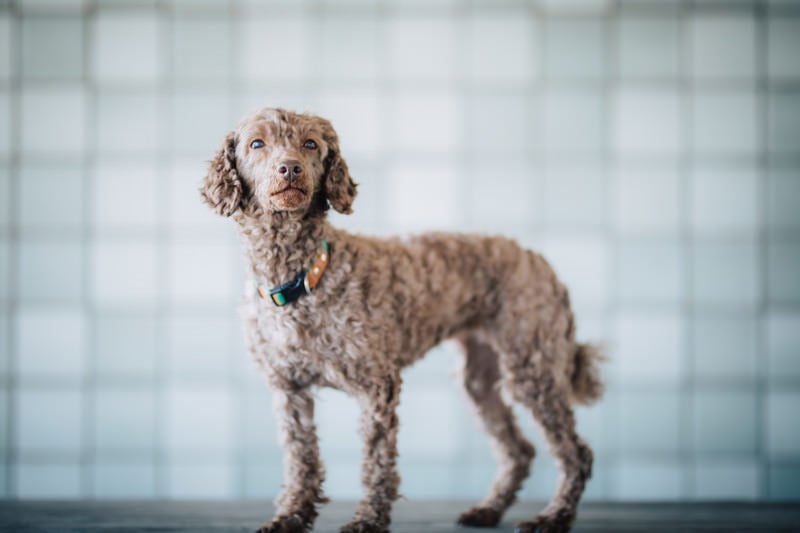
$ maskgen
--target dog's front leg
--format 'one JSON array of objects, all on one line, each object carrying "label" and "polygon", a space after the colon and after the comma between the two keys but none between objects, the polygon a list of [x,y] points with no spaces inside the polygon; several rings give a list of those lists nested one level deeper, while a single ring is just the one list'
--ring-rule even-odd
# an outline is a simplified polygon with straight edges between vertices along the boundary
[{"label": "dog's front leg", "polygon": [[396,469],[398,421],[396,410],[398,404],[401,380],[399,376],[387,377],[368,389],[365,395],[360,398],[361,410],[361,434],[363,441],[363,450],[362,481],[364,488],[364,497],[358,504],[353,521],[341,528],[341,533],[386,533],[391,520],[391,511],[393,503],[398,497],[399,476]]},{"label": "dog's front leg", "polygon": [[324,479],[324,468],[320,458],[317,435],[314,420],[314,402],[312,394],[308,389],[291,390],[276,389],[273,396],[275,414],[278,418],[280,438],[284,453],[283,490],[277,501],[276,518],[260,527],[257,533],[301,533],[311,529],[318,513],[316,506],[327,501],[322,492],[322,483]]}]

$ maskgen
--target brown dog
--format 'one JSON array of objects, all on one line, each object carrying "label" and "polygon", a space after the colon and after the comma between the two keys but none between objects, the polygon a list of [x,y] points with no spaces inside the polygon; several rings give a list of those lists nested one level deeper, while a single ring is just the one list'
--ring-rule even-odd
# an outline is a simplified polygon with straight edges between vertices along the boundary
[{"label": "brown dog", "polygon": [[568,293],[545,260],[508,239],[473,235],[427,234],[408,240],[380,239],[348,234],[329,225],[325,216],[329,207],[350,214],[356,191],[331,124],[322,118],[266,108],[246,117],[227,137],[211,165],[201,192],[205,201],[218,213],[236,220],[244,245],[248,276],[243,311],[248,348],[272,385],[284,451],[284,490],[278,501],[278,514],[260,532],[303,532],[313,527],[318,505],[326,501],[321,488],[324,477],[314,423],[313,387],[333,387],[356,397],[361,404],[364,451],[362,478],[365,492],[352,522],[342,527],[343,532],[387,532],[392,505],[398,496],[399,478],[396,467],[398,421],[396,413],[402,380],[400,372],[446,338],[458,339],[465,354],[464,385],[500,457],[500,469],[485,500],[459,517],[459,525],[494,527],[514,500],[536,452],[518,428],[507,401],[521,402],[538,421],[563,473],[554,498],[539,515],[518,525],[518,532],[568,532],[592,466],[592,449],[577,435],[571,403],[591,403],[603,393],[597,370],[598,353],[588,345],[577,343]]}]

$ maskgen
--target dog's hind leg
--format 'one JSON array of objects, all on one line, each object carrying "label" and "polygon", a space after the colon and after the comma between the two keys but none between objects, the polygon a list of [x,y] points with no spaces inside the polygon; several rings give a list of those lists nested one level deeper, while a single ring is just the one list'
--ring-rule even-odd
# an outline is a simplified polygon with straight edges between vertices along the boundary
[{"label": "dog's hind leg", "polygon": [[569,531],[576,516],[577,507],[592,470],[593,456],[592,449],[576,434],[574,413],[570,404],[569,394],[562,383],[558,383],[551,374],[541,372],[534,376],[523,370],[535,368],[524,362],[522,367],[503,369],[508,380],[514,399],[529,408],[542,430],[550,451],[556,459],[561,472],[555,496],[543,511],[531,520],[518,523],[516,533],[565,533]]},{"label": "dog's hind leg", "polygon": [[532,444],[526,440],[515,421],[514,415],[511,409],[502,399],[499,388],[500,374],[498,356],[491,347],[474,336],[470,335],[459,340],[464,352],[465,358],[463,377],[463,385],[468,397],[472,402],[484,428],[490,436],[499,464],[498,472],[488,494],[480,504],[460,515],[457,522],[461,525],[480,527],[495,527],[506,510],[515,500],[517,492],[528,475],[535,450]]}]

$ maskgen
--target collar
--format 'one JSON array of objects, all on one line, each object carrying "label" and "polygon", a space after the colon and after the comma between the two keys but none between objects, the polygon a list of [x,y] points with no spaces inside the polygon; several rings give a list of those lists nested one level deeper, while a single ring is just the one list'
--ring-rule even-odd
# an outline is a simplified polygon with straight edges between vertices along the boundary
[{"label": "collar", "polygon": [[257,291],[261,298],[266,299],[270,299],[276,306],[281,307],[286,305],[295,301],[305,294],[310,294],[319,282],[329,263],[330,259],[330,249],[328,241],[322,240],[314,260],[309,268],[299,273],[294,279],[276,287],[268,289],[262,285],[258,285]]}]

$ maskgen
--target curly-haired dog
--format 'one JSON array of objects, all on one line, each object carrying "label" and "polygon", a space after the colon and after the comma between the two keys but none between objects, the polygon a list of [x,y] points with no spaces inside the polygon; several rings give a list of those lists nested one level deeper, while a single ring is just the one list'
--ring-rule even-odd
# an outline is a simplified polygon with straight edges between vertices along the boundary
[{"label": "curly-haired dog", "polygon": [[603,389],[597,371],[598,353],[590,346],[577,343],[568,293],[544,258],[501,237],[431,233],[406,240],[373,238],[349,234],[331,226],[325,217],[329,207],[349,214],[356,192],[332,125],[323,118],[267,108],[245,117],[226,140],[210,166],[202,191],[203,199],[218,213],[236,220],[244,246],[248,277],[243,312],[248,347],[273,388],[284,452],[284,484],[275,519],[259,528],[260,532],[303,532],[313,527],[318,505],[327,501],[321,487],[324,477],[314,422],[314,387],[332,387],[352,395],[360,401],[364,454],[362,476],[365,493],[351,522],[341,528],[343,532],[387,532],[392,505],[398,497],[397,442],[401,371],[446,338],[458,339],[465,356],[463,384],[493,442],[500,468],[485,500],[457,518],[466,526],[496,526],[529,472],[535,449],[518,428],[508,401],[521,402],[538,421],[562,471],[555,497],[539,515],[518,525],[518,532],[568,532],[592,467],[592,449],[577,435],[571,403],[588,403],[599,398]]}]

